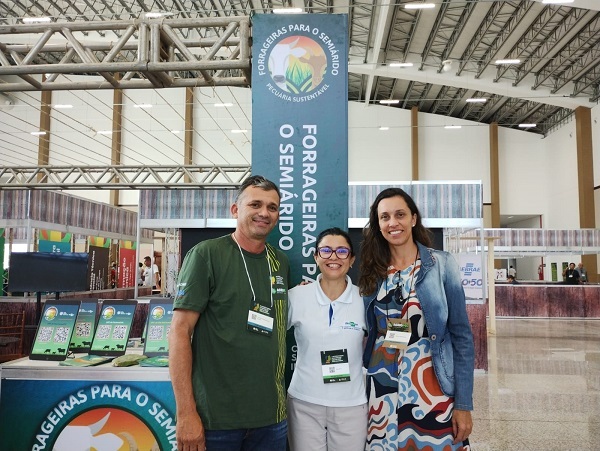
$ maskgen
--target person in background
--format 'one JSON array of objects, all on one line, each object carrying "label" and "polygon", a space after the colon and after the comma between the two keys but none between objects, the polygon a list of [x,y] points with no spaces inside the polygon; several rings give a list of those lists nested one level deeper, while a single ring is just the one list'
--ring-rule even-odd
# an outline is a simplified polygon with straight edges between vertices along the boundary
[{"label": "person in background", "polygon": [[289,264],[286,255],[265,242],[279,218],[280,192],[276,185],[263,177],[255,175],[248,178],[241,185],[231,212],[237,223],[234,233],[215,239],[202,241],[187,253],[178,278],[169,343],[170,374],[176,401],[176,437],[178,450],[255,450],[284,451],[286,447],[287,427],[284,377],[285,373]]},{"label": "person in background", "polygon": [[359,286],[365,302],[368,333],[363,359],[367,371],[367,393],[369,409],[367,450],[423,449],[442,450],[470,450],[468,438],[472,430],[474,347],[458,265],[450,253],[430,249],[430,232],[423,226],[421,215],[412,198],[400,188],[389,188],[379,193],[370,209],[369,222],[363,233]]},{"label": "person in background", "polygon": [[152,263],[150,256],[146,256],[144,259],[144,264],[146,268],[144,274],[144,285],[150,287],[153,289],[160,289],[160,281],[159,270],[157,265]]},{"label": "person in background", "polygon": [[508,275],[513,277],[514,280],[516,277],[516,269],[511,265],[510,264],[508,271]]},{"label": "person in background", "polygon": [[138,273],[137,282],[138,286],[143,286],[144,284],[144,278],[145,268],[142,262],[139,262]]},{"label": "person in background", "polygon": [[110,272],[110,284],[111,288],[116,288],[117,280],[117,266],[115,262],[112,262]]},{"label": "person in background", "polygon": [[579,284],[580,275],[576,268],[575,267],[575,263],[571,262],[568,267],[564,269],[563,276],[564,284],[571,285],[575,285]]},{"label": "person in background", "polygon": [[510,275],[508,275],[507,278],[507,283],[515,285],[515,284],[519,284],[518,283],[514,276]]},{"label": "person in background", "polygon": [[317,236],[314,258],[320,270],[316,283],[296,286],[289,291],[288,328],[294,327],[294,333],[298,349],[297,360],[288,391],[288,437],[291,451],[317,450],[364,451],[367,429],[367,415],[366,394],[362,366],[363,341],[366,330],[364,307],[358,289],[347,274],[355,259],[354,249],[349,234],[338,228],[328,228]]},{"label": "person in background", "polygon": [[580,262],[577,267],[577,271],[579,274],[579,283],[584,284],[586,284],[588,281],[587,275],[587,271],[584,267],[582,262]]}]

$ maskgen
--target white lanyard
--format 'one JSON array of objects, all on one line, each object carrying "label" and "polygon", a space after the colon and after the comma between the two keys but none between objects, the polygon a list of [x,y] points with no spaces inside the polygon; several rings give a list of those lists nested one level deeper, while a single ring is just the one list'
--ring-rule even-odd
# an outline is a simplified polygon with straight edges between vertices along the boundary
[{"label": "white lanyard", "polygon": [[[244,264],[245,269],[247,276],[248,281],[253,295],[253,302],[256,303],[256,298],[252,283],[247,266],[245,258],[240,245],[235,237],[234,233],[232,233],[232,237],[237,245]],[[269,272],[269,284],[271,284],[272,279],[271,266],[268,257],[266,259]],[[270,295],[271,307],[273,307],[273,292],[270,286]]]}]

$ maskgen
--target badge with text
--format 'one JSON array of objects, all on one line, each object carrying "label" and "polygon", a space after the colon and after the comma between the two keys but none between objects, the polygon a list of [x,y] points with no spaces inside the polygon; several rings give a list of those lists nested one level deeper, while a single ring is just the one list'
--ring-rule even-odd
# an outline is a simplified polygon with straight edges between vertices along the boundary
[{"label": "badge with text", "polygon": [[342,349],[338,350],[322,351],[321,352],[322,372],[324,383],[333,383],[350,381],[350,372],[348,360],[348,354],[346,349]]},{"label": "badge with text", "polygon": [[247,328],[250,332],[257,333],[262,335],[271,336],[273,332],[274,319],[273,316],[272,308],[257,303],[249,310]]},{"label": "badge with text", "polygon": [[383,347],[395,349],[405,349],[408,345],[411,335],[411,328],[409,320],[394,318],[389,318],[387,321],[387,332],[383,343]]}]

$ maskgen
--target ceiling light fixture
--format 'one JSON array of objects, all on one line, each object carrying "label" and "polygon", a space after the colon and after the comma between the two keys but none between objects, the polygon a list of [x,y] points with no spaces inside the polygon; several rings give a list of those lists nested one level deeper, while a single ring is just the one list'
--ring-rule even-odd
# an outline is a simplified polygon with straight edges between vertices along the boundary
[{"label": "ceiling light fixture", "polygon": [[134,108],[141,108],[143,109],[152,108],[153,105],[151,104],[133,104]]},{"label": "ceiling light fixture", "polygon": [[467,101],[465,102],[470,103],[484,103],[488,100],[485,98],[469,98],[465,100]]},{"label": "ceiling light fixture", "polygon": [[459,125],[447,125],[443,128],[448,129],[460,129],[463,127]]},{"label": "ceiling light fixture", "polygon": [[32,134],[30,135],[39,136],[46,135],[46,131],[35,131],[30,133]]},{"label": "ceiling light fixture", "polygon": [[159,18],[168,16],[172,16],[174,14],[171,12],[148,12],[144,14],[145,19],[146,18]]},{"label": "ceiling light fixture", "polygon": [[435,4],[431,3],[418,2],[414,2],[412,3],[408,3],[404,5],[405,10],[406,9],[430,9],[435,8]]},{"label": "ceiling light fixture", "polygon": [[171,133],[175,134],[179,134],[180,132],[180,130],[171,130]]},{"label": "ceiling light fixture", "polygon": [[400,63],[400,62],[398,63],[391,63],[387,65],[390,67],[413,67],[413,63],[408,62],[404,62]]},{"label": "ceiling light fixture", "polygon": [[55,107],[53,108],[58,109],[68,109],[73,108],[73,105],[69,104],[57,104],[53,106]]},{"label": "ceiling light fixture", "polygon": [[503,65],[520,64],[521,62],[521,60],[517,59],[500,59],[495,61],[495,64],[499,65]]},{"label": "ceiling light fixture", "polygon": [[453,62],[452,60],[448,59],[449,60],[444,60],[442,63],[442,70],[445,72],[447,72],[451,70]]},{"label": "ceiling light fixture", "polygon": [[385,126],[381,126],[380,125],[379,130],[384,131],[389,130],[389,127]]},{"label": "ceiling light fixture", "polygon": [[46,16],[47,17],[26,17],[22,18],[23,23],[39,23],[50,22],[51,20],[51,18]]},{"label": "ceiling light fixture", "polygon": [[545,4],[561,4],[572,3],[575,1],[573,0],[542,0],[542,3]]},{"label": "ceiling light fixture", "polygon": [[533,123],[523,123],[518,125],[519,128],[531,128],[536,127],[537,124]]},{"label": "ceiling light fixture", "polygon": [[214,106],[217,107],[229,107],[233,106],[233,103],[215,103]]},{"label": "ceiling light fixture", "polygon": [[301,8],[275,8],[271,11],[275,14],[299,14],[304,12],[305,11]]},{"label": "ceiling light fixture", "polygon": [[112,134],[112,130],[101,130],[97,132],[98,134],[103,135],[110,135]]},{"label": "ceiling light fixture", "polygon": [[244,129],[234,129],[230,131],[232,132],[230,133],[247,133],[248,130]]},{"label": "ceiling light fixture", "polygon": [[379,103],[382,104],[397,104],[401,101],[399,100],[393,99],[390,99],[386,100],[380,100]]}]

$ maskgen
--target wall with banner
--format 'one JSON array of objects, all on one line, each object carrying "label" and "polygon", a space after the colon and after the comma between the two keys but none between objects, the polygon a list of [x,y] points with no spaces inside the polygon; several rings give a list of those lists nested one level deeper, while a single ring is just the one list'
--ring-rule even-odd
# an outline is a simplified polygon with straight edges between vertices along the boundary
[{"label": "wall with banner", "polygon": [[71,247],[72,233],[63,232],[43,229],[39,231],[38,246],[38,251],[41,252],[62,253],[67,252],[71,252]]},{"label": "wall with banner", "polygon": [[88,290],[103,290],[109,288],[109,270],[110,240],[102,237],[89,237],[88,264]]},{"label": "wall with banner", "polygon": [[133,241],[119,240],[119,251],[118,274],[117,287],[121,288],[126,287],[133,287],[137,284],[138,268],[136,260],[136,242]]}]

